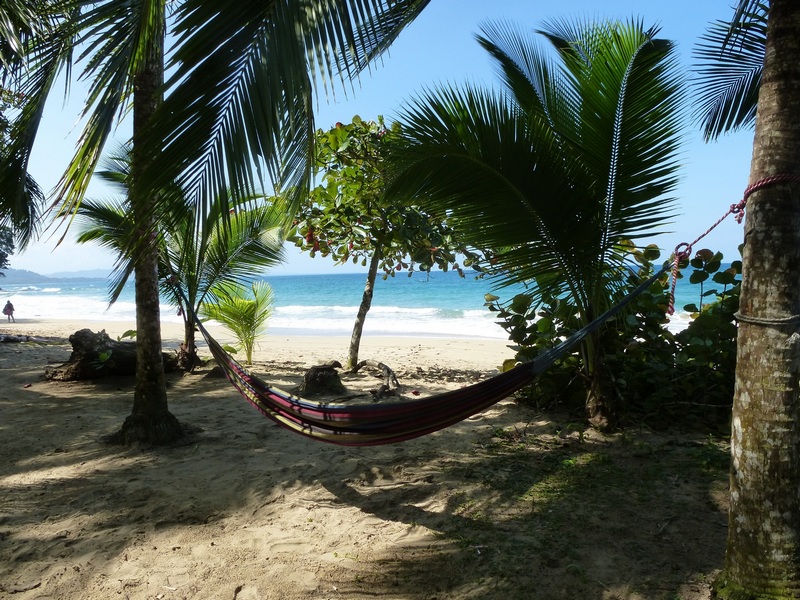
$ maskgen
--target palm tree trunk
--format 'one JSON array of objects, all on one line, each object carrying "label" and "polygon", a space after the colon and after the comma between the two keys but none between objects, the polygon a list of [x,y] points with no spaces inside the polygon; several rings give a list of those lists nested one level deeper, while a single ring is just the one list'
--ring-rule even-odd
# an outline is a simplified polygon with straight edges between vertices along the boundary
[{"label": "palm tree trunk", "polygon": [[184,341],[180,349],[178,363],[180,368],[191,373],[201,362],[197,354],[195,324],[194,321],[188,317],[188,311],[186,311],[184,317]]},{"label": "palm tree trunk", "polygon": [[[744,254],[732,427],[731,499],[725,568],[715,585],[718,598],[800,598],[800,389],[800,340],[797,317],[800,313],[800,182],[775,182],[752,194],[748,202]],[[800,4],[795,0],[773,0],[770,5],[763,81],[760,90],[750,179],[751,183],[781,174],[800,178]]]},{"label": "palm tree trunk", "polygon": [[133,144],[130,193],[132,210],[137,229],[141,233],[137,242],[135,264],[135,291],[137,334],[137,360],[133,409],[115,438],[125,444],[140,442],[154,444],[168,443],[182,436],[184,431],[178,421],[168,410],[165,375],[162,358],[159,301],[158,270],[158,244],[154,235],[147,233],[155,231],[153,206],[158,199],[142,194],[143,185],[138,185],[147,167],[147,157],[137,149],[143,134],[161,100],[164,71],[164,38],[165,22],[164,3],[161,2],[161,34],[155,36],[151,51],[142,69],[134,78],[133,123]]},{"label": "palm tree trunk", "polygon": [[607,393],[602,370],[603,356],[602,347],[599,340],[600,332],[594,332],[583,342],[581,350],[584,356],[584,362],[585,376],[587,381],[586,388],[585,414],[588,422],[594,427],[601,430],[613,428],[617,423],[615,406],[613,404],[613,400]]},{"label": "palm tree trunk", "polygon": [[351,370],[355,368],[358,363],[359,351],[363,328],[366,316],[370,308],[374,292],[374,287],[377,275],[378,266],[382,257],[380,249],[381,245],[378,243],[370,261],[366,283],[352,333],[348,353],[348,358],[345,366],[345,370]]}]

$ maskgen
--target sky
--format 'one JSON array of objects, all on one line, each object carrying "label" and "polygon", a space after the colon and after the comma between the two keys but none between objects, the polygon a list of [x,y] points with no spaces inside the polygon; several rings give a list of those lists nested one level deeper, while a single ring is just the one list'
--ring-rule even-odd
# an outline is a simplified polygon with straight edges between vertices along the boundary
[{"label": "sky", "polygon": [[[358,81],[353,90],[336,90],[335,97],[318,99],[316,126],[325,129],[337,122],[350,122],[355,114],[367,120],[382,115],[391,122],[405,103],[426,89],[442,84],[475,83],[489,87],[499,82],[487,54],[473,38],[485,21],[507,21],[536,30],[549,20],[641,19],[646,26],[660,25],[660,37],[676,40],[681,64],[689,69],[692,47],[711,21],[731,18],[730,0],[674,0],[667,2],[632,0],[595,1],[589,0],[561,0],[556,3],[540,0],[434,0],[403,33],[385,57]],[[665,259],[679,243],[691,243],[740,199],[748,181],[753,132],[748,130],[729,135],[711,143],[703,142],[697,126],[687,123],[682,160],[681,182],[675,194],[679,214],[669,226],[671,233],[649,240],[662,248]],[[57,94],[49,102],[28,170],[45,191],[54,189],[72,154],[81,126],[79,119],[85,87],[74,82],[68,100]],[[11,268],[26,269],[43,274],[90,269],[111,269],[115,256],[99,246],[75,244],[71,231],[60,244],[56,244],[62,232],[50,227],[40,240],[10,257]],[[739,258],[737,247],[743,240],[742,227],[730,216],[693,248],[706,247],[723,252],[727,261]],[[301,274],[360,270],[352,265],[334,267],[330,258],[317,257],[313,259],[288,246],[286,263],[271,274]],[[118,130],[117,141],[122,143],[130,132],[126,123]],[[98,185],[90,186],[90,197],[102,196],[106,191]]]}]

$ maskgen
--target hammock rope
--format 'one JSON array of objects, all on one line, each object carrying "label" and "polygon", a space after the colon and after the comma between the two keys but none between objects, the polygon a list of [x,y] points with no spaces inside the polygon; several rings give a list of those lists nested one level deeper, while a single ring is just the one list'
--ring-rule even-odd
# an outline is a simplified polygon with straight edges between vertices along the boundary
[{"label": "hammock rope", "polygon": [[195,313],[189,308],[190,313],[207,343],[210,351],[230,381],[247,401],[265,416],[282,427],[309,438],[342,446],[372,446],[410,440],[448,427],[488,408],[529,384],[539,375],[612,317],[616,315],[637,296],[656,282],[671,266],[667,264],[654,275],[631,292],[617,304],[557,345],[530,361],[518,365],[510,370],[472,385],[420,399],[365,405],[347,405],[311,401],[271,386],[253,374],[227,353],[221,345],[211,336]]},{"label": "hammock rope", "polygon": [[668,307],[667,312],[670,316],[674,313],[675,292],[680,264],[691,256],[693,246],[709,234],[726,219],[729,215],[733,214],[737,223],[741,225],[744,218],[744,214],[749,197],[754,193],[771,185],[783,183],[800,183],[800,176],[791,174],[775,174],[761,179],[749,185],[745,190],[741,199],[738,203],[730,205],[729,209],[714,223],[691,243],[684,242],[677,245],[673,253],[673,263],[670,277],[671,281]]}]

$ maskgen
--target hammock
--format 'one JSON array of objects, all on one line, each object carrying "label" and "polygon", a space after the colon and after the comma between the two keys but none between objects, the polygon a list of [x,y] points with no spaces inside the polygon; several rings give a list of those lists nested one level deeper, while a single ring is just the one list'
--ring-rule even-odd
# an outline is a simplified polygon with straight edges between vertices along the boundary
[{"label": "hammock", "polygon": [[482,411],[531,383],[534,379],[609,319],[621,311],[633,298],[652,285],[670,266],[666,266],[634,290],[619,303],[556,346],[530,361],[519,365],[510,370],[470,386],[421,399],[366,405],[345,405],[310,401],[269,385],[248,371],[225,351],[209,333],[197,317],[193,316],[212,354],[230,381],[249,402],[264,415],[282,427],[312,439],[343,446],[370,446],[405,441],[445,428]]}]

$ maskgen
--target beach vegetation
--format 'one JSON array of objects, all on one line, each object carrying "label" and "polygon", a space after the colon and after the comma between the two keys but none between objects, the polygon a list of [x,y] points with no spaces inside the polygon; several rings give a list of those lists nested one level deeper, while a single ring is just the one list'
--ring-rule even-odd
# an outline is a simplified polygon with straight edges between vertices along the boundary
[{"label": "beach vegetation", "polygon": [[[184,321],[184,340],[179,353],[179,363],[185,370],[192,370],[199,362],[195,341],[196,331],[195,318],[204,302],[216,302],[218,294],[227,295],[232,285],[249,282],[255,274],[280,263],[283,256],[281,217],[267,200],[252,198],[232,214],[220,215],[221,203],[210,203],[207,215],[196,215],[192,209],[183,208],[174,218],[164,214],[163,220],[173,222],[172,227],[159,231],[159,273],[161,294],[167,303],[177,308]],[[111,280],[110,302],[116,301],[133,269],[134,260],[126,255],[128,237],[136,230],[128,202],[130,163],[129,149],[124,147],[108,157],[97,175],[120,193],[115,198],[85,199],[78,210],[77,239],[79,243],[94,242],[113,250],[120,265]],[[169,193],[181,194],[176,185]]]},{"label": "beach vegetation", "polygon": [[[630,301],[630,310],[614,317],[600,339],[605,351],[604,386],[617,396],[613,399],[620,411],[620,425],[645,424],[658,430],[677,426],[717,430],[728,427],[735,372],[737,328],[734,314],[738,309],[741,280],[741,262],[735,260],[723,269],[723,254],[701,248],[692,259],[683,261],[680,273],[696,290],[697,301],[678,308],[691,314],[688,327],[674,333],[667,328],[670,284],[666,274]],[[538,304],[532,304],[528,295],[521,294],[504,303],[496,295],[487,298],[487,306],[497,314],[500,323],[515,343],[516,355],[507,366],[530,360],[554,347],[581,327],[577,309],[567,298],[546,297]],[[546,409],[563,408],[573,411],[582,409],[584,388],[579,354],[573,352],[562,357],[517,397]],[[633,289],[652,276],[661,254],[654,246],[642,252],[630,246],[631,259],[638,267],[628,272],[628,286]],[[711,281],[717,284],[709,289]]]},{"label": "beach vegetation", "polygon": [[471,264],[472,257],[467,254],[459,259],[458,253],[467,251],[458,244],[456,232],[442,218],[431,215],[412,203],[386,197],[388,149],[400,133],[398,123],[387,125],[382,117],[367,122],[356,115],[350,124],[338,123],[327,131],[317,130],[315,169],[319,182],[302,204],[296,217],[292,239],[296,246],[314,256],[330,257],[338,264],[353,263],[368,267],[364,290],[352,332],[345,369],[354,369],[359,362],[359,348],[365,320],[372,303],[376,278],[380,272],[385,280],[404,270],[410,276],[415,270],[428,271],[438,268],[444,271],[455,270],[463,277],[463,268]]},{"label": "beach vegetation", "polygon": [[[310,179],[314,127],[313,108],[317,81],[324,80],[324,90],[355,77],[385,51],[401,30],[427,6],[429,0],[400,0],[392,3],[337,0],[307,10],[307,2],[264,2],[260,0],[239,0],[235,3],[193,1],[36,3],[49,27],[33,33],[21,56],[19,87],[25,99],[9,129],[9,144],[0,174],[0,197],[9,202],[24,201],[22,186],[46,102],[56,92],[59,73],[67,75],[66,95],[73,74],[89,83],[78,145],[51,200],[67,225],[82,202],[106,145],[124,118],[133,123],[129,203],[137,231],[127,241],[125,256],[133,259],[137,321],[137,370],[132,411],[116,439],[124,443],[169,443],[185,434],[178,420],[169,412],[162,360],[159,303],[159,232],[175,225],[161,217],[192,209],[197,216],[209,214],[209,203],[222,203],[218,210],[222,216],[268,186],[286,192],[284,217],[291,219],[297,201],[307,192]],[[177,183],[187,196],[164,193]],[[175,210],[155,210],[170,203]]]},{"label": "beach vegetation", "polygon": [[244,352],[246,364],[252,364],[252,360],[257,338],[265,332],[267,323],[272,313],[274,300],[273,290],[266,281],[254,281],[248,286],[237,283],[228,283],[215,286],[214,293],[215,301],[207,301],[201,305],[200,314],[206,319],[212,319],[218,322],[233,333]]},{"label": "beach vegetation", "polygon": [[[503,89],[494,92],[475,85],[441,86],[418,95],[401,110],[402,142],[393,152],[393,176],[387,193],[411,199],[433,214],[447,214],[448,222],[465,236],[464,243],[485,250],[485,270],[497,285],[528,284],[531,306],[559,301],[575,312],[564,318],[584,325],[618,302],[627,289],[629,268],[626,240],[650,239],[663,232],[674,211],[673,193],[677,184],[685,89],[673,42],[658,37],[658,30],[634,20],[598,22],[550,21],[534,36],[509,22],[485,24],[476,39],[496,63]],[[586,418],[597,427],[616,426],[621,413],[604,375],[606,354],[603,328],[582,341],[579,354]]]},{"label": "beach vegetation", "polygon": [[258,274],[280,263],[283,259],[281,216],[273,210],[273,206],[262,198],[259,205],[253,199],[224,219],[214,204],[208,214],[198,218],[191,212],[169,232],[165,232],[159,268],[164,276],[161,280],[161,293],[168,302],[178,308],[184,322],[184,342],[181,349],[181,365],[189,370],[199,363],[195,341],[196,324],[195,315],[201,313],[204,305],[219,302],[230,295],[237,287],[246,285]]}]

